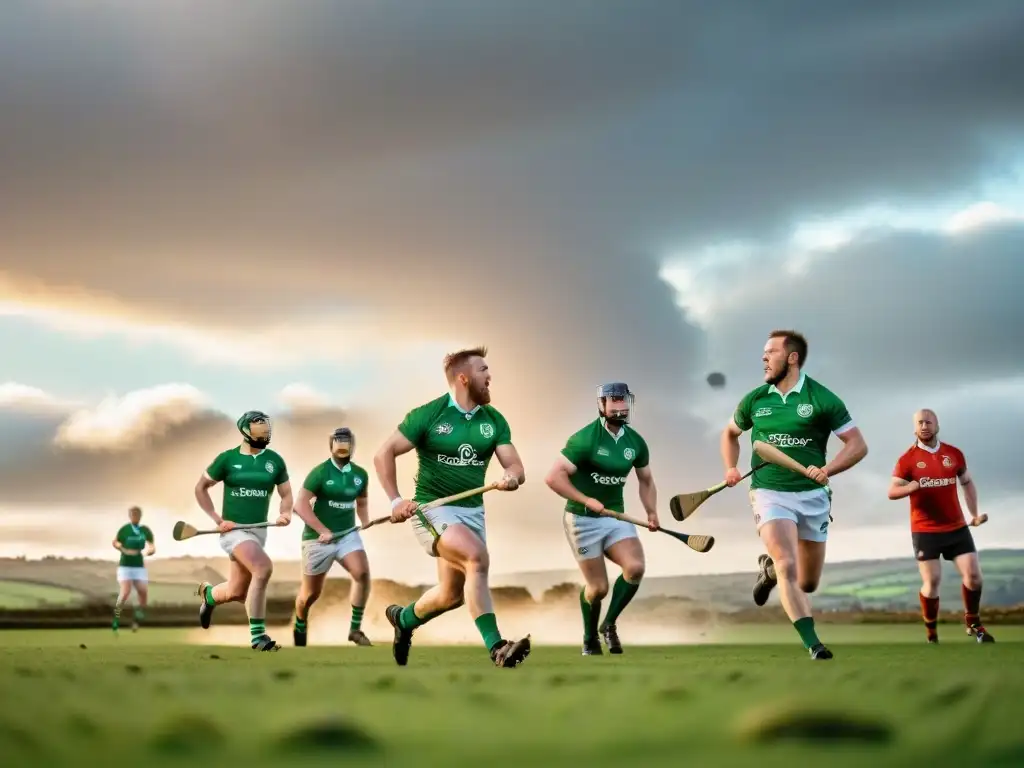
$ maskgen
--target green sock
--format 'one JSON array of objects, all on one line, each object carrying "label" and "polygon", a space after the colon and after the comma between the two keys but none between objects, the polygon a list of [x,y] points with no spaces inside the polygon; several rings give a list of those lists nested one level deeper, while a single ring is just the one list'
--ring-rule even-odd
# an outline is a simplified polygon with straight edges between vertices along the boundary
[{"label": "green sock", "polygon": [[399,619],[399,626],[403,629],[414,629],[426,623],[431,617],[421,618],[416,615],[414,608],[415,601],[404,608],[401,613]]},{"label": "green sock", "polygon": [[351,608],[351,612],[350,631],[356,631],[360,629],[364,611],[364,606],[357,606],[353,605]]},{"label": "green sock", "polygon": [[204,600],[206,604],[211,606],[216,604],[213,595],[213,589],[212,585],[207,585],[204,592]]},{"label": "green sock", "polygon": [[141,623],[144,619],[145,614],[143,609],[139,608],[134,611],[134,617],[135,621]]},{"label": "green sock", "polygon": [[266,634],[265,620],[261,618],[250,618],[249,622],[251,641],[254,642],[261,637]]},{"label": "green sock", "polygon": [[498,630],[495,614],[491,613],[486,613],[476,618],[475,623],[482,636],[485,645],[489,651],[503,639]]},{"label": "green sock", "polygon": [[307,631],[307,619],[301,619],[296,615],[294,622],[294,630],[301,634],[305,634]]},{"label": "green sock", "polygon": [[800,636],[805,648],[809,649],[820,643],[820,641],[814,629],[814,621],[812,617],[804,617],[793,622],[794,627]]},{"label": "green sock", "polygon": [[119,628],[119,623],[122,607],[120,603],[116,603],[114,609],[112,627],[115,630]]},{"label": "green sock", "polygon": [[635,584],[627,582],[621,574],[616,581],[613,588],[611,600],[607,614],[604,620],[601,624],[601,629],[615,625],[618,617],[627,606],[639,588],[639,583]]},{"label": "green sock", "polygon": [[585,589],[581,589],[580,594],[580,605],[583,618],[584,630],[584,642],[590,642],[596,639],[598,634],[598,623],[600,615],[601,605],[601,599],[596,599],[592,602],[587,601],[585,595]]}]

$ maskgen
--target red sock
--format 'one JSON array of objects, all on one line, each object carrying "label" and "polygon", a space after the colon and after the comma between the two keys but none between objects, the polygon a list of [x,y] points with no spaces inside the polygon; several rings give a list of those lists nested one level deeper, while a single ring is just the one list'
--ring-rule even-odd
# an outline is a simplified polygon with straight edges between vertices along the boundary
[{"label": "red sock", "polygon": [[939,610],[939,597],[930,598],[919,593],[922,616],[926,629],[928,638],[933,639],[937,637],[937,622]]},{"label": "red sock", "polygon": [[962,584],[961,592],[965,610],[965,622],[968,627],[981,623],[979,613],[980,609],[981,587],[976,590],[971,590],[967,586]]}]

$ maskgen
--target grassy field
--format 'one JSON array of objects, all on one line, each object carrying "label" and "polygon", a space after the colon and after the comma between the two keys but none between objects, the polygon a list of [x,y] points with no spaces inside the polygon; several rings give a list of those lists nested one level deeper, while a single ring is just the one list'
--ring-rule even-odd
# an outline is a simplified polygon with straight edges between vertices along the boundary
[{"label": "grassy field", "polygon": [[87,597],[83,593],[67,588],[27,582],[0,580],[0,609],[28,609],[46,606],[70,606],[81,602]]},{"label": "grassy field", "polygon": [[1013,705],[1024,685],[1024,628],[1000,627],[996,645],[979,646],[954,627],[946,629],[940,646],[922,644],[920,626],[828,627],[828,640],[838,657],[830,662],[812,663],[785,627],[730,628],[714,645],[629,647],[622,657],[582,658],[574,646],[539,646],[520,669],[493,669],[482,648],[415,645],[408,668],[394,666],[389,645],[286,648],[276,654],[257,654],[244,647],[190,644],[181,630],[145,630],[115,638],[105,631],[11,631],[0,633],[0,752],[5,766],[101,764],[113,755],[148,766],[259,765],[450,765],[525,766],[527,762],[618,767],[633,759],[644,765],[724,765],[791,766],[825,758],[834,766],[897,766],[968,763],[992,768],[1024,764],[1024,740]]}]

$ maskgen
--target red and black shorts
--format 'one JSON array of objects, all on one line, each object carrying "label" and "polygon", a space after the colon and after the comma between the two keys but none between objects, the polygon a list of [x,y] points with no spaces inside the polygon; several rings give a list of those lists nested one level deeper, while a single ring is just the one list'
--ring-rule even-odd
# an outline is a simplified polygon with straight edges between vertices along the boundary
[{"label": "red and black shorts", "polygon": [[916,560],[921,561],[935,560],[941,557],[950,562],[960,555],[976,552],[976,547],[969,528],[966,524],[962,527],[951,531],[941,532],[912,532],[912,539]]}]

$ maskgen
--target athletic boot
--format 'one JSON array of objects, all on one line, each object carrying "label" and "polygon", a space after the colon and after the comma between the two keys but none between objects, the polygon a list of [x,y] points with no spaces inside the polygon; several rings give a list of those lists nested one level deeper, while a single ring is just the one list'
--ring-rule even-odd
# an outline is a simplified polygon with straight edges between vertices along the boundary
[{"label": "athletic boot", "polygon": [[777,579],[773,562],[770,556],[766,554],[761,554],[758,559],[758,566],[759,570],[758,577],[753,589],[753,598],[756,605],[763,606],[767,601],[772,590],[777,585]]},{"label": "athletic boot", "polygon": [[385,613],[387,619],[394,628],[393,655],[396,662],[399,666],[406,666],[412,642],[413,630],[400,628],[400,616],[402,612],[402,606],[392,604],[387,607]]},{"label": "athletic boot", "polygon": [[293,644],[297,647],[305,647],[307,644],[307,629],[299,630],[293,623]]},{"label": "athletic boot", "polygon": [[501,640],[491,651],[491,658],[496,667],[514,667],[522,663],[529,654],[531,649],[530,637],[528,634],[525,638],[515,641]]},{"label": "athletic boot", "polygon": [[823,644],[820,642],[809,649],[809,653],[812,660],[826,660],[834,658],[832,652]]},{"label": "athletic boot", "polygon": [[353,643],[360,646],[372,646],[372,643],[362,630],[351,630],[348,636],[348,640]]},{"label": "athletic boot", "polygon": [[211,586],[208,582],[202,582],[197,589],[197,594],[201,600],[201,604],[199,610],[199,615],[201,628],[208,629],[211,623],[213,613],[215,606],[207,604],[205,597],[206,588]]},{"label": "athletic boot", "polygon": [[585,639],[582,648],[582,656],[595,655],[603,655],[603,652],[600,640],[597,638],[593,638],[589,639]]},{"label": "athletic boot", "polygon": [[265,634],[255,639],[251,644],[252,650],[265,651],[276,651],[280,649],[280,646],[267,635]]},{"label": "athletic boot", "polygon": [[983,625],[979,623],[971,624],[967,629],[967,634],[975,636],[978,643],[990,643],[995,642],[994,638]]},{"label": "athletic boot", "polygon": [[611,654],[623,654],[623,649],[620,640],[617,634],[616,625],[610,624],[601,629],[601,634]]}]

